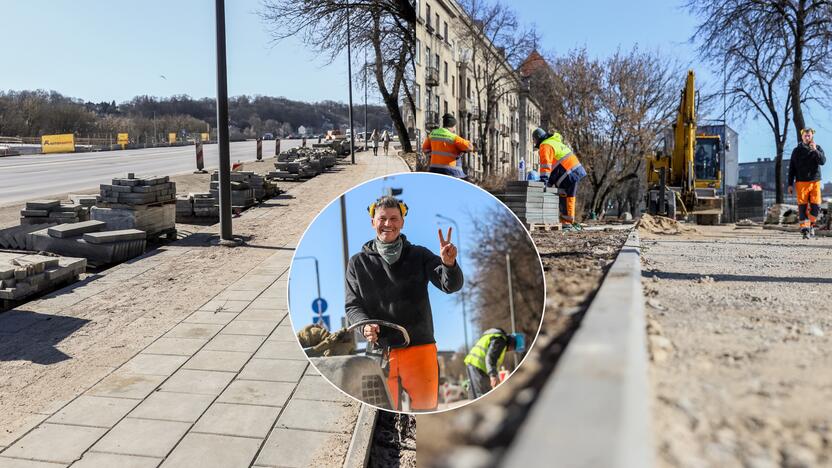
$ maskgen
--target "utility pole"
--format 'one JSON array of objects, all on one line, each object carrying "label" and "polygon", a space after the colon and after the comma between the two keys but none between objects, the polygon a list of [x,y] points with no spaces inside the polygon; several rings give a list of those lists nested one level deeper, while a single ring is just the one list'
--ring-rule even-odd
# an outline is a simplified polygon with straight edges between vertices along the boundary
[{"label": "utility pole", "polygon": [[[510,254],[506,253],[505,257],[506,259],[507,277],[508,293],[510,314],[511,328],[511,332],[512,334],[516,333],[515,312],[514,308],[513,293],[512,281],[511,266],[511,261]],[[517,354],[515,351],[514,355],[514,359],[515,369],[519,366]]]},{"label": "utility pole", "polygon": [[353,92],[351,60],[351,37],[350,4],[348,0],[347,5],[347,21],[348,61],[349,100],[349,112],[350,144],[351,163],[355,165],[355,155],[354,148],[355,134],[353,126]]},{"label": "utility pole", "polygon": [[368,148],[368,110],[367,69],[368,64],[367,61],[367,49],[365,46],[364,53],[365,62],[364,67],[364,87],[365,91],[364,108],[364,151],[366,152]]},{"label": "utility pole", "polygon": [[219,164],[220,231],[222,241],[233,241],[232,232],[230,170],[230,152],[228,122],[228,106],[225,27],[225,13],[224,0],[215,0],[216,18],[217,85],[217,109]]},{"label": "utility pole", "polygon": [[349,256],[348,243],[347,231],[346,212],[345,195],[341,195],[339,199],[340,207],[341,219],[342,241],[343,258],[344,272],[346,272],[348,265]]}]

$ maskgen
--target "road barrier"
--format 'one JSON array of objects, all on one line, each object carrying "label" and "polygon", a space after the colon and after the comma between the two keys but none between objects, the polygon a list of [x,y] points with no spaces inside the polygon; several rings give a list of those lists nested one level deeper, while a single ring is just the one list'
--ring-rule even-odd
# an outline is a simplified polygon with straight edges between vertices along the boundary
[{"label": "road barrier", "polygon": [[275,146],[275,156],[278,156],[280,153],[281,140],[282,139],[278,138],[274,141],[276,141]]},{"label": "road barrier", "polygon": [[194,173],[205,173],[204,167],[204,163],[203,144],[201,141],[197,141],[195,145],[196,159],[197,171]]},{"label": "road barrier", "polygon": [[256,141],[256,160],[258,161],[262,161],[262,138],[257,138]]}]

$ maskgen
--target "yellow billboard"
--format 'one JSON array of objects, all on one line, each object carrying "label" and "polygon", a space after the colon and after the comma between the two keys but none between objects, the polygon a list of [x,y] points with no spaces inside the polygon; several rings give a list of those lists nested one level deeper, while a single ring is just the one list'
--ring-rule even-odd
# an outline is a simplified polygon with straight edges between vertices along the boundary
[{"label": "yellow billboard", "polygon": [[41,137],[42,153],[46,154],[51,153],[75,152],[75,147],[74,134],[59,134],[57,135],[44,135]]},{"label": "yellow billboard", "polygon": [[170,144],[176,143],[176,133],[169,133],[168,136],[168,140]]},{"label": "yellow billboard", "polygon": [[201,141],[205,142],[210,140],[210,136],[209,133],[201,133],[201,138],[200,136]]},{"label": "yellow billboard", "polygon": [[121,145],[123,150],[125,145],[129,144],[129,137],[128,133],[118,133],[117,136],[117,144]]}]

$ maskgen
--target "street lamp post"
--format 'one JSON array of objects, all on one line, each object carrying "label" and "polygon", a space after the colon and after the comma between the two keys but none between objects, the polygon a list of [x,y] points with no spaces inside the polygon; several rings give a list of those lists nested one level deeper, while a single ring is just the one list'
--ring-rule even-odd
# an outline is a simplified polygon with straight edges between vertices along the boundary
[{"label": "street lamp post", "polygon": [[215,0],[216,20],[217,84],[217,118],[219,165],[220,232],[222,241],[233,241],[232,232],[231,209],[230,160],[230,152],[228,122],[228,104],[226,50],[225,17],[225,0]]},{"label": "street lamp post", "polygon": [[[468,325],[467,320],[466,305],[464,287],[461,295],[464,335],[465,344],[464,345],[465,354],[467,355],[469,350],[469,346],[467,326]],[[437,218],[450,223],[457,229],[457,236],[459,240],[458,253],[458,257],[462,257],[461,240],[461,236],[459,227],[456,221],[451,218],[439,214],[435,214],[436,218]]]},{"label": "street lamp post", "polygon": [[347,15],[347,37],[348,69],[349,93],[349,108],[350,142],[351,163],[355,165],[355,154],[354,150],[355,134],[353,124],[353,92],[351,60],[351,37],[350,4],[348,0],[346,9]]},{"label": "street lamp post", "polygon": [[365,62],[364,67],[364,88],[365,92],[364,101],[364,151],[366,152],[368,148],[368,109],[367,70],[368,65],[367,60],[367,49],[365,46],[364,53]]}]

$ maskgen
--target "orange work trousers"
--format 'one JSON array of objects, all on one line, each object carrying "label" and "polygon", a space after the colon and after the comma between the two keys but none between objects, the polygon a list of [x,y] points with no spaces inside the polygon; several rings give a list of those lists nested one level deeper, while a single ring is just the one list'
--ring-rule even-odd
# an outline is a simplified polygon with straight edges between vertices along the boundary
[{"label": "orange work trousers", "polygon": [[438,408],[439,372],[436,344],[426,344],[391,350],[389,358],[389,375],[387,381],[388,388],[391,395],[393,408],[400,410],[400,398],[402,389],[408,393],[411,403],[411,411],[430,411]]},{"label": "orange work trousers", "polygon": [[796,195],[799,211],[800,228],[808,228],[814,225],[820,213],[821,195],[821,181],[804,182],[798,181],[795,184]]}]

